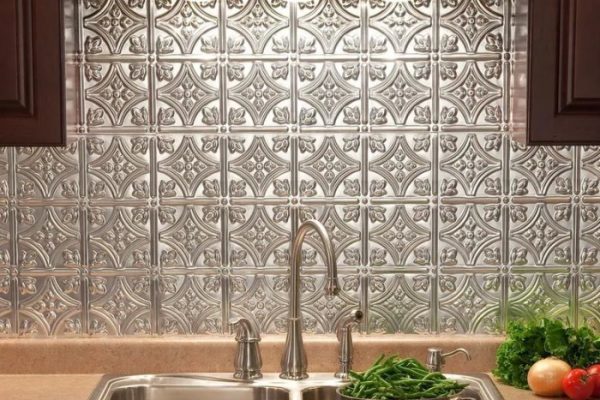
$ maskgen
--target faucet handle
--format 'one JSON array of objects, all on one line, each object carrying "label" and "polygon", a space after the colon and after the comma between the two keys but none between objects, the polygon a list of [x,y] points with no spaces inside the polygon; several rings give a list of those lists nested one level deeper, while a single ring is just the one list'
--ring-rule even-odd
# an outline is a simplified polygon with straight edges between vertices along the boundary
[{"label": "faucet handle", "polygon": [[238,344],[234,362],[234,378],[246,380],[258,379],[262,377],[262,360],[259,345],[261,339],[259,334],[250,321],[244,318],[230,320],[229,325],[231,328],[236,330],[236,335],[235,339]]},{"label": "faucet handle", "polygon": [[462,348],[458,348],[444,354],[442,348],[429,348],[427,354],[427,358],[426,365],[429,370],[435,372],[440,372],[444,363],[445,365],[446,358],[451,357],[459,353],[465,354],[466,359],[470,361],[472,359],[470,353],[466,349]]},{"label": "faucet handle", "polygon": [[236,336],[235,340],[238,342],[245,342],[260,341],[261,339],[260,335],[249,320],[244,318],[234,318],[229,321],[229,325],[231,328],[236,330]]}]

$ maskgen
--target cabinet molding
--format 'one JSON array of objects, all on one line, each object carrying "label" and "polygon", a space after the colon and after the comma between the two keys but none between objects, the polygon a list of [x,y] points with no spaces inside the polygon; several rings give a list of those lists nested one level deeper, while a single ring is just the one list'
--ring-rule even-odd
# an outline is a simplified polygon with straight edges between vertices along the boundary
[{"label": "cabinet molding", "polygon": [[5,146],[21,145],[28,146],[47,146],[64,145],[66,136],[65,95],[63,0],[3,0],[0,7],[0,145]]},{"label": "cabinet molding", "polygon": [[527,135],[529,144],[565,145],[570,144],[600,144],[600,59],[600,12],[597,0],[529,0],[528,21],[529,40],[528,44]]}]

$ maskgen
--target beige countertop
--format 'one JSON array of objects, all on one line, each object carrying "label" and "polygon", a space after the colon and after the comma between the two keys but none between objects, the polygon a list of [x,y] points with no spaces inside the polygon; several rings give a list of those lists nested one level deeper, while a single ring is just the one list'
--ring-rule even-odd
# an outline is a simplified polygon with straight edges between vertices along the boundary
[{"label": "beige countertop", "polygon": [[100,380],[102,375],[95,374],[77,375],[79,374],[65,375],[38,375],[21,374],[17,375],[0,375],[0,399],[5,400],[87,400]]},{"label": "beige countertop", "polygon": [[[120,338],[26,339],[22,338],[0,340],[0,374],[91,374],[102,373],[121,374],[205,372],[230,372],[237,348],[232,336],[190,337]],[[429,347],[440,347],[447,351],[460,347],[467,348],[473,360],[467,363],[460,355],[448,359],[444,370],[458,373],[465,372],[488,371],[494,368],[496,349],[504,339],[500,337],[456,335],[449,336],[409,335],[394,335],[368,336],[356,335],[353,340],[354,350],[354,369],[364,369],[382,353],[416,358],[424,362]],[[310,371],[332,371],[337,368],[338,348],[337,338],[333,335],[305,335],[304,339]],[[285,335],[265,335],[260,343],[264,372],[274,372],[278,371],[285,340]]]},{"label": "beige countertop", "polygon": [[[87,400],[103,374],[141,374],[148,373],[223,372],[231,370],[236,348],[235,342],[231,336],[213,337],[197,337],[123,338],[24,339],[20,338],[0,340],[0,400]],[[444,368],[447,373],[463,373],[489,371],[495,366],[495,355],[498,345],[503,341],[503,337],[454,335],[450,336],[408,335],[366,336],[356,335],[354,339],[354,368],[360,370],[368,367],[373,360],[383,353],[417,358],[423,362],[429,347],[442,347],[445,351],[464,346],[471,354],[474,360],[467,362],[459,356],[450,358]],[[307,352],[310,371],[333,371],[337,366],[338,340],[332,335],[315,336],[305,335],[304,341]],[[261,345],[264,372],[278,372],[284,336],[264,336]],[[506,400],[526,400],[539,398],[530,393],[502,385],[498,385]]]},{"label": "beige countertop", "polygon": [[[21,375],[0,375],[0,399],[5,400],[87,400],[103,375],[97,374],[81,374],[41,375],[19,374]],[[497,384],[500,390],[506,400],[528,400],[541,399],[530,392],[516,389],[501,384]]]},{"label": "beige countertop", "polygon": [[[498,382],[494,379],[496,385],[499,389],[505,400],[530,400],[549,399],[546,397],[535,396],[532,392],[518,389],[502,384]],[[560,398],[553,398],[553,400],[569,400],[565,397]]]}]

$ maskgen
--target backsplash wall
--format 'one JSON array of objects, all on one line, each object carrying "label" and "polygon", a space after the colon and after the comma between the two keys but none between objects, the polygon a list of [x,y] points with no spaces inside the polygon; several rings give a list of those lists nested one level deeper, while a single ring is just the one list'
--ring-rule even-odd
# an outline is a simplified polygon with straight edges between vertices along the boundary
[{"label": "backsplash wall", "polygon": [[510,140],[510,91],[512,72],[511,1],[502,0],[75,0],[75,54],[66,55],[71,68],[77,71],[78,124],[67,149],[3,149],[0,154],[0,332],[6,336],[123,335],[226,333],[229,317],[246,316],[269,334],[286,330],[289,244],[299,223],[313,217],[325,223],[335,242],[343,292],[333,299],[323,295],[324,271],[317,239],[309,238],[304,250],[303,305],[306,329],[315,333],[332,332],[338,319],[359,305],[367,311],[363,333],[501,333],[510,319],[544,314],[600,328],[600,289],[598,282],[600,148],[528,148]]}]

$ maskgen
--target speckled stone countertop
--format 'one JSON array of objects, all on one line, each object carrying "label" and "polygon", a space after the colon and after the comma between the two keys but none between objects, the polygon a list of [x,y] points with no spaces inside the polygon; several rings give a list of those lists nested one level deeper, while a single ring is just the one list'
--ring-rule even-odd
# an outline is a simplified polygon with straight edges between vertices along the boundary
[{"label": "speckled stone countertop", "polygon": [[[124,374],[202,372],[226,372],[231,370],[236,348],[234,337],[226,336],[189,337],[123,338],[23,339],[0,339],[0,374]],[[354,368],[365,369],[382,353],[397,354],[403,357],[413,357],[424,362],[429,347],[441,347],[446,351],[461,347],[466,348],[471,354],[473,361],[467,362],[460,356],[449,358],[444,368],[449,372],[473,372],[488,371],[494,368],[496,349],[504,339],[500,337],[484,336],[462,336],[392,335],[370,336],[354,335]],[[332,371],[337,368],[338,348],[337,338],[332,335],[305,335],[304,339],[310,371]],[[260,343],[263,362],[263,372],[278,372],[285,337],[280,335],[265,335]]]},{"label": "speckled stone countertop", "polygon": [[36,375],[23,374],[19,375],[0,375],[0,399],[7,400],[87,400],[100,380],[102,375],[92,374],[82,375],[78,374],[66,375]]},{"label": "speckled stone countertop", "polygon": [[[76,339],[0,339],[0,400],[87,400],[103,374],[180,373],[187,372],[198,373],[231,371],[236,345],[232,337],[201,337]],[[366,368],[382,353],[413,357],[423,361],[428,347],[440,347],[447,351],[462,346],[471,353],[473,361],[467,362],[459,356],[449,359],[443,370],[449,373],[463,373],[489,371],[495,366],[495,351],[504,338],[485,336],[431,336],[405,335],[363,336],[358,335],[354,338],[355,358],[354,367],[359,370]],[[333,336],[316,336],[306,335],[304,339],[308,357],[309,371],[334,371],[337,366],[337,339]],[[285,338],[281,336],[265,336],[261,343],[264,372],[278,372],[280,358]],[[499,384],[499,388],[506,400],[520,400],[539,399],[530,392],[519,390]]]}]

